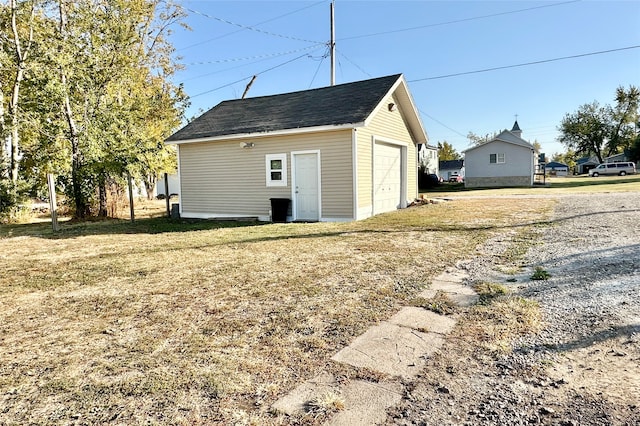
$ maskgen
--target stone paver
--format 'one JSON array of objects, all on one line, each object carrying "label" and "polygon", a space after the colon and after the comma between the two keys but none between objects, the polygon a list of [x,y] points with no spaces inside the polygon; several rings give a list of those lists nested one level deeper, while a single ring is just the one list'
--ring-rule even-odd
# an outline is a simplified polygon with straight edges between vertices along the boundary
[{"label": "stone paver", "polygon": [[469,286],[464,285],[455,283],[442,281],[438,281],[434,280],[431,285],[429,289],[434,290],[441,291],[449,293],[472,294],[476,294],[476,292]]},{"label": "stone paver", "polygon": [[[389,381],[378,383],[357,380],[344,385],[339,385],[331,374],[324,372],[297,387],[287,395],[278,400],[272,407],[276,411],[292,415],[304,411],[309,402],[329,392],[341,395],[345,404],[345,409],[332,416],[326,424],[332,426],[344,426],[373,425],[385,421],[387,408],[400,402],[403,394],[403,384],[398,378],[411,379],[425,367],[428,358],[442,346],[445,336],[452,330],[456,323],[455,317],[445,316],[417,307],[405,307],[388,320],[372,327],[332,357],[333,361],[357,367],[363,367],[389,375]],[[433,280],[429,288],[420,293],[421,297],[430,299],[442,291],[454,304],[467,307],[477,302],[478,296],[472,288],[461,283],[469,277],[465,271],[450,270],[441,274]]]},{"label": "stone paver", "polygon": [[442,335],[435,333],[425,333],[409,328],[385,322],[372,327],[362,335],[356,338],[349,346],[344,348],[331,358],[333,361],[345,363],[357,367],[364,367],[394,376],[401,376],[407,378],[415,376],[425,366],[425,358],[441,347],[444,341]]},{"label": "stone paver", "polygon": [[428,299],[435,297],[438,291],[445,293],[453,303],[459,306],[466,307],[472,306],[473,304],[477,303],[479,297],[475,291],[471,287],[451,281],[447,281],[439,279],[434,279],[429,288],[422,291],[418,296]]},{"label": "stone paver", "polygon": [[343,391],[344,397],[345,409],[335,414],[325,425],[330,426],[368,426],[377,424],[383,422],[386,418],[386,409],[397,404],[401,401],[403,394],[403,387],[401,383],[397,382],[387,382],[375,383],[363,381],[355,381],[348,384]]},{"label": "stone paver", "polygon": [[439,334],[447,334],[452,330],[456,323],[455,319],[449,316],[444,316],[420,307],[405,307],[387,321],[393,324],[404,327],[408,327],[418,331],[438,333]]},{"label": "stone paver", "polygon": [[307,403],[321,395],[330,392],[335,392],[338,387],[336,382],[333,376],[326,372],[322,372],[316,377],[301,384],[288,394],[281,398],[272,405],[272,408],[278,412],[281,412],[289,415],[293,415],[304,410]]},{"label": "stone paver", "polygon": [[456,305],[462,307],[469,307],[477,303],[480,297],[476,294],[452,293],[448,293],[449,299]]},{"label": "stone paver", "polygon": [[447,281],[451,282],[460,283],[464,282],[465,280],[469,278],[469,274],[465,271],[459,270],[451,270],[442,273],[433,279],[436,281]]}]

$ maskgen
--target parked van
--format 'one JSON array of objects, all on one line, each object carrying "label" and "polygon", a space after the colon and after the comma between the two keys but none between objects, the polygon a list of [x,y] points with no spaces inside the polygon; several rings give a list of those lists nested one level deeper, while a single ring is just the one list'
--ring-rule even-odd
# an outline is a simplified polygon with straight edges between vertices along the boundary
[{"label": "parked van", "polygon": [[624,176],[628,174],[636,174],[636,168],[634,162],[617,162],[615,163],[604,163],[599,165],[595,168],[589,170],[589,176],[596,177],[600,175],[615,175]]}]

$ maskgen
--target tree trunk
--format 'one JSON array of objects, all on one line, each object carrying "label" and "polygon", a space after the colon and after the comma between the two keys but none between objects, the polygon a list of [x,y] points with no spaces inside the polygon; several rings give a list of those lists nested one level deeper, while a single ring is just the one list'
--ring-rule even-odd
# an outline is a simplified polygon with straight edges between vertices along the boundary
[{"label": "tree trunk", "polygon": [[107,207],[107,197],[106,180],[105,175],[101,172],[99,180],[99,204],[98,217],[106,218],[108,216]]},{"label": "tree trunk", "polygon": [[4,177],[5,153],[5,139],[6,133],[5,135],[4,114],[4,97],[3,93],[2,82],[0,82],[0,178]]},{"label": "tree trunk", "polygon": [[[63,112],[67,121],[69,140],[71,144],[72,168],[71,173],[73,194],[75,210],[74,218],[86,218],[90,213],[90,206],[83,190],[83,175],[82,171],[83,165],[83,157],[80,148],[80,132],[76,123],[71,105],[68,85],[65,71],[62,66],[60,69],[60,80],[63,91]],[[59,0],[59,28],[60,34],[63,40],[67,40],[66,27],[66,14],[65,5],[63,0]]]},{"label": "tree trunk", "polygon": [[17,124],[17,117],[14,115],[12,118],[12,125],[10,139],[10,157],[9,172],[11,180],[16,185],[18,178],[18,172],[19,162],[18,158],[19,154],[19,150],[18,146],[19,136]]},{"label": "tree trunk", "polygon": [[19,133],[18,129],[19,121],[19,107],[18,109],[20,86],[24,77],[25,65],[33,40],[33,19],[35,15],[35,3],[32,4],[31,13],[29,24],[29,37],[24,47],[21,43],[17,25],[17,5],[15,0],[10,0],[11,16],[11,22],[17,67],[13,84],[12,96],[10,100],[11,127],[10,144],[10,163],[9,172],[12,182],[15,184],[18,178],[19,158]]},{"label": "tree trunk", "polygon": [[153,176],[149,175],[144,178],[144,182],[148,200],[153,200],[154,196],[155,189],[157,184],[157,179]]}]

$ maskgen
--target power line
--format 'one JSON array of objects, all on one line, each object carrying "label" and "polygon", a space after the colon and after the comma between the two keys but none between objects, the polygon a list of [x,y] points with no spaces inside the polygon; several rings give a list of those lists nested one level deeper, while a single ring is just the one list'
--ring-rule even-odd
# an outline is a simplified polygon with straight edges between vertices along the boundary
[{"label": "power line", "polygon": [[571,0],[565,2],[550,4],[515,10],[479,16],[431,24],[400,29],[368,34],[353,36],[339,39],[338,41],[352,40],[357,39],[371,37],[415,30],[458,23],[489,18],[499,16],[529,11],[539,9],[558,6],[578,2],[582,0]]},{"label": "power line", "polygon": [[194,80],[212,75],[221,73],[225,72],[244,67],[266,61],[273,58],[263,58],[258,60],[243,64],[234,66],[228,68],[220,69],[195,76],[182,79],[178,81],[183,83],[189,81]]},{"label": "power line", "polygon": [[327,45],[324,43],[320,43],[303,48],[292,50],[285,52],[272,53],[268,54],[256,55],[248,57],[237,58],[225,59],[206,61],[195,62],[184,64],[187,65],[193,66],[196,65],[203,65],[223,63],[238,62],[248,60],[267,58],[282,56],[308,50],[310,50],[322,45]]},{"label": "power line", "polygon": [[[248,27],[256,27],[282,18],[299,12],[306,9],[316,6],[322,3],[325,3],[329,0],[323,0],[312,4],[278,16],[258,23]],[[177,51],[181,51],[185,50],[204,44],[244,31],[247,28],[242,28],[213,38],[212,38],[177,49]]]},{"label": "power line", "polygon": [[311,80],[309,87],[310,89],[313,84],[323,62],[327,57],[329,54],[328,47],[327,49],[323,55],[321,57],[315,72]]},{"label": "power line", "polygon": [[467,138],[467,136],[461,133],[445,124],[434,117],[426,113],[420,109],[418,107],[418,111],[422,114],[439,124],[449,130],[453,132],[462,137]]},{"label": "power line", "polygon": [[372,77],[372,75],[367,72],[357,64],[350,59],[346,56],[340,51],[336,49],[336,52],[354,66],[363,73],[369,77]]},{"label": "power line", "polygon": [[601,51],[587,53],[556,58],[542,60],[510,65],[489,68],[471,71],[449,74],[431,77],[420,78],[412,80],[408,80],[408,82],[416,82],[430,80],[440,79],[459,76],[493,71],[539,64],[584,57],[597,55],[621,51],[640,48],[640,45],[635,45],[626,47]]},{"label": "power line", "polygon": [[[190,96],[191,99],[199,96],[213,92],[240,82],[252,77],[253,76],[247,76],[235,81],[216,88],[212,89]],[[277,68],[309,55],[304,54],[285,62],[255,74],[253,75],[260,75]]]},{"label": "power line", "polygon": [[271,36],[283,38],[291,40],[300,41],[311,43],[319,43],[321,42],[311,40],[303,39],[262,30],[254,27],[248,26],[230,21],[188,8],[184,9],[193,13],[224,23],[242,28],[244,30],[249,30]]}]

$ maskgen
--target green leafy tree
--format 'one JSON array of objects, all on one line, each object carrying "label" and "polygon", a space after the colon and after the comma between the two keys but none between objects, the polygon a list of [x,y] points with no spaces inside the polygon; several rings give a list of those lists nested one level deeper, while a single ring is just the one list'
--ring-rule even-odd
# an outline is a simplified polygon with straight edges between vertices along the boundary
[{"label": "green leafy tree", "polygon": [[551,157],[551,161],[559,162],[568,166],[569,170],[574,170],[576,166],[576,152],[570,149],[563,153],[554,153]]},{"label": "green leafy tree", "polygon": [[485,134],[484,136],[475,134],[475,133],[470,131],[469,133],[468,131],[467,137],[472,145],[479,145],[483,143],[487,142],[496,137],[499,133],[500,132],[495,132],[492,134]]},{"label": "green leafy tree", "polygon": [[607,105],[602,106],[596,101],[580,106],[575,113],[565,115],[558,129],[561,133],[558,140],[568,148],[574,150],[579,155],[594,155],[603,163],[604,158],[630,148],[638,132],[638,107],[640,100],[640,91],[632,85],[627,90],[620,86],[616,91],[616,103],[615,107]]},{"label": "green leafy tree", "polygon": [[596,100],[593,103],[581,105],[575,113],[565,115],[559,128],[561,134],[558,140],[568,148],[573,150],[580,155],[586,155],[593,154],[598,158],[599,162],[603,162],[604,155],[605,143],[609,133],[609,123],[608,121],[609,113],[606,107],[601,107]]},{"label": "green leafy tree", "polygon": [[19,124],[22,118],[21,97],[21,90],[23,81],[30,67],[34,38],[34,27],[36,23],[36,8],[37,4],[35,0],[28,0],[22,1],[11,0],[6,4],[0,5],[0,36],[2,40],[3,61],[0,92],[3,90],[0,111],[0,120],[2,120],[2,140],[8,139],[8,176],[15,186],[18,179],[18,175],[20,152],[20,133]]},{"label": "green leafy tree", "polygon": [[631,160],[637,163],[640,162],[640,134],[636,135],[636,136],[629,149],[630,157]]},{"label": "green leafy tree", "polygon": [[455,160],[461,159],[461,156],[451,144],[445,141],[443,142],[438,142],[437,146],[438,150],[438,158],[440,161]]},{"label": "green leafy tree", "polygon": [[542,147],[540,143],[536,140],[535,139],[533,143],[532,141],[532,144],[536,153],[541,153],[542,149]]},{"label": "green leafy tree", "polygon": [[[56,22],[52,35],[53,45],[48,59],[53,79],[56,83],[51,92],[56,100],[61,113],[57,119],[64,126],[58,126],[68,143],[70,158],[70,173],[65,182],[69,195],[74,201],[76,217],[88,216],[97,193],[98,215],[106,215],[106,184],[112,178],[134,172],[141,150],[150,153],[149,145],[139,143],[147,138],[142,130],[152,121],[168,134],[167,128],[174,126],[183,109],[175,104],[178,97],[165,97],[164,109],[174,111],[167,123],[160,126],[154,116],[155,110],[148,105],[155,101],[148,88],[157,87],[159,79],[170,94],[176,92],[166,79],[177,68],[171,58],[173,49],[166,39],[168,28],[183,17],[181,8],[171,3],[148,0],[106,0],[80,1],[58,0]],[[164,147],[155,143],[155,151],[159,156]]]},{"label": "green leafy tree", "polygon": [[611,112],[611,126],[612,126],[610,138],[608,144],[608,148],[611,154],[622,151],[629,148],[637,137],[640,129],[638,126],[639,119],[640,89],[634,86],[630,86],[627,91],[622,87],[616,88],[616,103],[615,107]]}]

